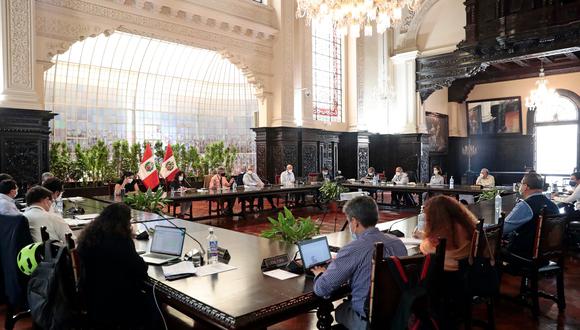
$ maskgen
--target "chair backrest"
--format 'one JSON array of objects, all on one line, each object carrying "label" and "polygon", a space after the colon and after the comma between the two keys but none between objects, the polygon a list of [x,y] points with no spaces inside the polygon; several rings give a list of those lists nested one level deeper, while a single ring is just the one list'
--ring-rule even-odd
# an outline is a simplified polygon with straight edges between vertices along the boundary
[{"label": "chair backrest", "polygon": [[318,178],[321,177],[321,174],[317,173],[309,173],[307,177],[308,183],[310,183],[318,181]]},{"label": "chair backrest", "polygon": [[27,218],[22,215],[12,216],[0,215],[0,270],[2,282],[0,284],[0,292],[4,292],[9,304],[16,307],[24,307],[26,300],[26,286],[28,279],[18,268],[17,263],[17,256],[21,249],[29,244],[33,243]]},{"label": "chair backrest", "polygon": [[[382,243],[375,243],[375,250],[372,261],[371,280],[369,299],[369,319],[372,329],[388,329],[401,301],[402,291],[396,281],[395,276],[389,267],[387,260],[383,258],[384,247]],[[427,290],[437,287],[435,281],[443,271],[446,241],[445,239],[441,239],[436,254],[430,256],[430,262],[434,263],[429,273],[423,274],[423,266],[427,256],[422,255],[403,257],[399,257],[400,263],[408,279],[418,279],[426,276]]]},{"label": "chair backrest", "polygon": [[204,176],[203,187],[206,189],[210,188],[209,187],[212,176],[213,175],[206,175]]},{"label": "chair backrest", "polygon": [[280,176],[279,174],[275,176],[275,184],[280,184],[281,180],[281,174]]},{"label": "chair backrest", "polygon": [[533,258],[536,262],[541,263],[547,260],[551,260],[561,258],[564,254],[567,225],[568,223],[566,214],[561,215],[547,216],[542,212],[538,219],[534,243]]},{"label": "chair backrest", "polygon": [[483,256],[487,258],[492,258],[497,261],[500,254],[502,241],[504,218],[505,220],[505,213],[502,213],[502,215],[499,219],[497,224],[490,225],[484,227],[484,219],[480,219],[473,236],[471,248],[471,257]]}]

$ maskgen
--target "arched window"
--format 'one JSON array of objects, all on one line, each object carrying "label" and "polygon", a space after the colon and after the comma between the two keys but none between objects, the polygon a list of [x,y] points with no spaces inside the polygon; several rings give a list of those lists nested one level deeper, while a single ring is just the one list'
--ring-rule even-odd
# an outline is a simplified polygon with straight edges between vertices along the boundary
[{"label": "arched window", "polygon": [[240,163],[255,163],[255,149],[254,134],[252,130],[254,112],[258,111],[258,102],[253,89],[240,69],[216,52],[152,38],[116,31],[108,37],[104,34],[77,42],[68,51],[53,58],[54,65],[45,72],[45,101],[47,109],[58,114],[53,121],[53,141],[65,141],[69,144],[93,145],[99,138],[109,144],[116,140],[126,140],[130,143],[159,140],[165,143],[183,143],[189,146],[196,146],[202,153],[206,145],[219,140],[237,147]]},{"label": "arched window", "polygon": [[563,90],[558,91],[559,96],[551,109],[539,109],[535,111],[534,118],[535,144],[535,154],[536,170],[540,173],[547,175],[547,182],[550,183],[558,180],[563,177],[567,177],[578,165],[579,125],[579,112],[578,105],[580,100],[577,95],[571,92]]}]

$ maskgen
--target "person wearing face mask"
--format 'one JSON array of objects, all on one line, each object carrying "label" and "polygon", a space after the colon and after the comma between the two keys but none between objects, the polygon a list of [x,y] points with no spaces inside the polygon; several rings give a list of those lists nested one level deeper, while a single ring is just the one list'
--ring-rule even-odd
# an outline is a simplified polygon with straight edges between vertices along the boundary
[{"label": "person wearing face mask", "polygon": [[14,199],[18,194],[18,187],[16,182],[12,179],[6,179],[0,182],[0,214],[5,215],[20,215],[21,213],[18,209],[15,203]]},{"label": "person wearing face mask", "polygon": [[544,181],[541,176],[536,173],[528,173],[523,178],[521,182],[519,192],[525,198],[518,202],[511,212],[506,216],[503,228],[504,238],[508,243],[508,251],[526,258],[531,258],[533,249],[533,244],[536,228],[536,220],[539,216],[542,208],[546,207],[545,211],[547,215],[555,215],[559,214],[559,210],[557,206],[543,194]]},{"label": "person wearing face mask", "polygon": [[[225,189],[229,189],[234,182],[234,180],[232,177],[229,181],[226,177],[225,168],[223,167],[218,167],[217,172],[210,180],[209,188],[210,190]],[[229,198],[224,198],[225,202],[226,202],[225,211],[224,210],[225,215],[233,215],[233,208],[235,199]]]},{"label": "person wearing face mask", "polygon": [[367,171],[367,175],[366,175],[359,180],[364,183],[372,182],[373,178],[376,176],[376,172],[374,167],[369,167]]},{"label": "person wearing face mask", "polygon": [[293,172],[293,166],[290,164],[289,163],[286,167],[286,171],[282,172],[280,176],[280,183],[281,185],[285,185],[294,184],[295,182],[295,176]]},{"label": "person wearing face mask", "polygon": [[62,199],[63,187],[63,182],[59,179],[54,177],[46,179],[42,185],[42,186],[52,192],[52,197],[53,203],[51,206],[50,212],[58,212],[56,207],[56,203]]},{"label": "person wearing face mask", "polygon": [[[243,176],[243,180],[242,182],[245,187],[250,187],[250,190],[252,187],[259,188],[263,188],[264,184],[258,174],[254,172],[254,165],[249,165]],[[267,198],[273,210],[277,210],[277,207],[276,207],[272,197],[268,196]],[[258,197],[258,209],[262,211],[264,202],[262,197]],[[248,198],[247,200],[252,211],[254,207],[254,198]]]},{"label": "person wearing face mask", "polygon": [[444,177],[442,176],[442,172],[440,166],[434,166],[433,171],[433,175],[431,178],[429,183],[432,185],[443,185],[444,183]]},{"label": "person wearing face mask", "polygon": [[570,186],[574,188],[572,194],[568,196],[557,196],[555,193],[552,198],[559,203],[576,204],[576,209],[580,209],[580,172],[573,172],[570,177]]},{"label": "person wearing face mask", "polygon": [[476,179],[476,185],[480,185],[484,187],[485,188],[490,187],[494,187],[495,185],[495,180],[493,176],[489,174],[489,170],[486,168],[482,168],[480,172],[480,176]]},{"label": "person wearing face mask", "polygon": [[316,179],[319,181],[331,181],[334,179],[332,175],[327,167],[323,167],[321,172],[318,178]]},{"label": "person wearing face mask", "polygon": [[[180,170],[176,172],[173,180],[169,182],[169,189],[172,191],[176,191],[180,193],[187,191],[190,188],[189,185],[185,179],[185,175],[183,171]],[[183,218],[186,214],[191,208],[191,201],[185,202],[180,203],[180,211],[179,216]]]},{"label": "person wearing face mask", "polygon": [[349,329],[367,329],[369,325],[366,310],[366,303],[368,299],[371,279],[372,258],[375,249],[374,244],[381,241],[384,245],[384,256],[407,256],[407,249],[400,239],[389,234],[383,234],[375,226],[379,217],[378,206],[372,198],[367,196],[359,196],[347,202],[343,210],[346,216],[353,241],[341,248],[333,261],[326,267],[316,266],[312,270],[315,275],[314,286],[314,293],[321,297],[327,297],[344,284],[349,282],[351,289],[351,297],[336,308],[335,313],[336,321]]},{"label": "person wearing face mask", "polygon": [[[392,199],[392,203],[397,206],[399,206],[401,202],[401,199],[403,199],[405,204],[409,205],[413,205],[412,199],[410,194],[393,191],[391,193]],[[396,167],[395,174],[392,180],[396,185],[405,185],[409,183],[409,179],[407,174],[403,171],[402,167],[398,166],[400,167]]]},{"label": "person wearing face mask", "polygon": [[116,184],[114,190],[115,196],[120,196],[121,194],[122,189],[124,188],[126,193],[139,191],[139,188],[137,183],[135,182],[134,177],[134,173],[129,171],[125,171],[120,179]]},{"label": "person wearing face mask", "polygon": [[42,242],[41,232],[40,228],[44,226],[47,229],[50,239],[56,239],[66,243],[66,239],[65,235],[72,232],[70,228],[64,220],[58,215],[52,212],[49,212],[53,202],[53,193],[49,190],[40,186],[35,186],[28,190],[25,200],[28,206],[23,215],[28,219],[31,235],[35,242]]}]

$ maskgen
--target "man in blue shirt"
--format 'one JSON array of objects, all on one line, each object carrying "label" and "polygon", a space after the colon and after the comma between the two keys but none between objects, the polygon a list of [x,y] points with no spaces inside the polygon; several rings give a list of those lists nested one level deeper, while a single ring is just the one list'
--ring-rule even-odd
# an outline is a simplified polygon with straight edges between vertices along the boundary
[{"label": "man in blue shirt", "polygon": [[370,288],[372,261],[375,242],[382,242],[384,246],[384,256],[407,256],[407,249],[401,240],[393,236],[381,233],[375,226],[379,217],[378,207],[375,201],[367,196],[359,196],[346,203],[344,209],[353,241],[339,250],[335,260],[329,264],[328,268],[316,267],[312,270],[315,275],[314,291],[316,295],[324,297],[329,295],[345,283],[350,283],[352,299],[345,301],[336,308],[335,315],[337,322],[345,326],[349,329],[368,329],[368,296]]},{"label": "man in blue shirt", "polygon": [[504,237],[508,242],[508,248],[509,252],[517,254],[523,257],[530,258],[532,255],[536,220],[540,214],[542,208],[546,206],[545,215],[552,215],[559,214],[559,210],[557,206],[542,193],[544,185],[542,177],[536,173],[528,173],[522,179],[519,192],[525,198],[518,202],[514,208],[506,218],[504,225]]}]

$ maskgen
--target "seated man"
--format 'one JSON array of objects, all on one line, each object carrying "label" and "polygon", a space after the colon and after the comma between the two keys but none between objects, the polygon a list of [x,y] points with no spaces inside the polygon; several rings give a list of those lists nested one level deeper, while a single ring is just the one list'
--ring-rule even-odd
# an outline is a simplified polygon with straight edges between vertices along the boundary
[{"label": "seated man", "polygon": [[[411,195],[408,193],[404,193],[394,191],[393,190],[391,194],[392,198],[392,203],[398,206],[403,198],[404,199],[404,203],[411,206],[414,204]],[[409,183],[409,179],[407,174],[403,171],[402,167],[398,166],[400,167],[396,167],[396,172],[392,180],[394,184],[401,185],[405,185]]]},{"label": "seated man", "polygon": [[16,182],[12,179],[6,179],[0,182],[0,214],[5,215],[19,215],[23,214],[18,210],[14,199],[18,194],[18,187]]},{"label": "seated man", "polygon": [[51,207],[50,212],[59,213],[65,211],[60,209],[59,205],[62,200],[62,194],[64,189],[63,187],[63,183],[59,178],[53,177],[45,180],[42,186],[50,191],[51,190],[53,203]]},{"label": "seated man", "polygon": [[384,246],[384,256],[407,256],[407,249],[401,240],[393,236],[381,233],[375,226],[379,217],[378,207],[374,200],[367,196],[361,196],[348,201],[344,207],[344,212],[346,216],[353,240],[348,244],[340,249],[335,259],[329,264],[327,269],[319,266],[312,269],[315,276],[314,291],[316,295],[323,297],[328,296],[334,291],[347,282],[350,284],[352,298],[343,302],[335,311],[336,321],[350,329],[366,329],[368,325],[367,304],[371,280],[371,269],[375,242],[382,242]]},{"label": "seated man", "polygon": [[[294,185],[296,181],[295,176],[293,170],[293,165],[289,164],[286,167],[286,171],[282,172],[280,176],[280,184],[283,186],[289,186]],[[294,194],[292,195],[297,204],[300,204],[304,202],[304,194],[299,193],[301,194]]]},{"label": "seated man", "polygon": [[333,180],[333,176],[332,175],[327,167],[323,167],[321,172],[318,176],[317,181],[323,182],[324,181],[331,181]]},{"label": "seated man", "polygon": [[[225,171],[225,167],[218,167],[217,172],[211,179],[209,186],[209,190],[225,189],[229,189],[232,185],[234,183],[234,179],[227,180]],[[224,198],[226,205],[224,213],[226,215],[233,215],[233,207],[235,202],[235,198]]]},{"label": "seated man", "polygon": [[520,193],[524,198],[524,200],[519,201],[506,218],[504,224],[504,238],[507,242],[507,250],[510,252],[526,258],[531,258],[533,250],[533,244],[536,226],[536,220],[539,216],[542,208],[546,206],[545,215],[555,215],[559,214],[559,208],[542,193],[543,187],[543,180],[541,176],[536,173],[528,173],[523,177],[520,187]]},{"label": "seated man", "polygon": [[489,174],[489,170],[486,168],[482,168],[480,172],[480,176],[476,179],[476,185],[480,185],[484,187],[484,188],[493,187],[495,186],[495,181],[493,176]]},{"label": "seated man", "polygon": [[[246,187],[250,187],[263,188],[264,184],[260,177],[254,172],[254,165],[249,165],[243,176],[243,185]],[[271,196],[268,196],[267,199],[270,204],[272,209],[276,210],[277,208],[275,205]],[[263,197],[258,197],[258,208],[263,210]],[[246,200],[249,202],[250,209],[253,209],[254,201],[255,198],[251,197]]]},{"label": "seated man", "polygon": [[44,187],[38,186],[30,188],[26,195],[26,202],[28,206],[23,215],[28,219],[32,238],[36,242],[42,242],[40,227],[45,226],[49,235],[50,239],[56,239],[66,243],[66,239],[65,235],[72,232],[68,225],[59,215],[49,211],[52,205],[52,192]]},{"label": "seated man", "polygon": [[562,197],[555,195],[553,197],[554,200],[560,203],[575,204],[576,204],[576,209],[580,209],[580,172],[576,172],[571,174],[570,181],[570,185],[575,188],[574,189],[574,190],[571,195],[570,195],[566,197],[562,196]]},{"label": "seated man", "polygon": [[376,175],[376,172],[374,167],[369,167],[367,171],[367,175],[361,178],[360,181],[365,183],[372,182],[372,181]]}]

